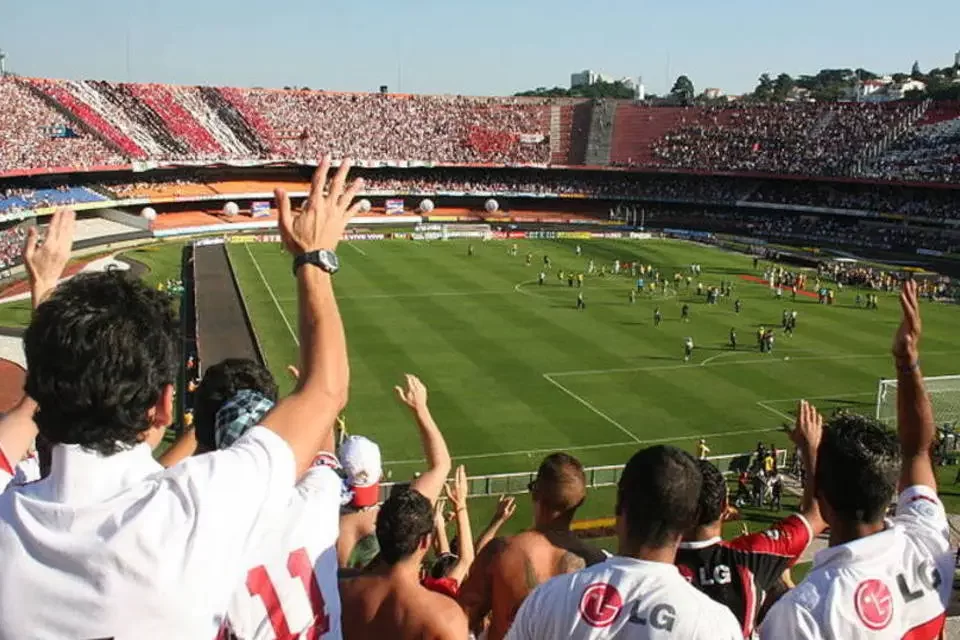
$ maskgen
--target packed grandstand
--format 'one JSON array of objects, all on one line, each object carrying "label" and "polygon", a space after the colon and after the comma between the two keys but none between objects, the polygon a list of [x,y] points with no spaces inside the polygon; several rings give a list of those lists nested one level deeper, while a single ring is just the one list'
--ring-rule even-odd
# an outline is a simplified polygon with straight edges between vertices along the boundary
[{"label": "packed grandstand", "polygon": [[[29,386],[41,402],[40,449],[53,437],[54,460],[42,463],[57,485],[34,513],[30,473],[8,449],[10,425],[35,427],[30,397],[0,421],[0,477],[11,486],[0,499],[0,550],[9,555],[0,584],[0,618],[18,633],[40,624],[48,637],[110,632],[146,637],[286,638],[601,638],[606,628],[652,637],[709,639],[818,637],[783,611],[804,608],[804,594],[822,604],[824,574],[790,592],[790,569],[828,525],[840,546],[869,530],[898,601],[879,579],[841,585],[856,602],[839,622],[819,607],[815,624],[840,629],[834,637],[859,638],[891,625],[918,639],[936,638],[943,627],[952,565],[945,509],[935,490],[932,454],[937,431],[919,370],[920,304],[960,302],[960,102],[902,101],[878,104],[811,102],[678,106],[566,98],[432,96],[82,81],[0,77],[0,293],[39,301],[25,333]],[[840,409],[826,421],[804,401],[795,417],[765,406],[791,423],[792,454],[760,442],[739,470],[745,504],[778,512],[786,475],[798,511],[759,532],[719,543],[728,508],[726,479],[707,461],[707,440],[697,443],[699,461],[674,447],[651,447],[547,374],[537,375],[627,434],[636,453],[605,485],[569,453],[551,453],[520,479],[532,497],[534,529],[510,538],[495,537],[516,509],[512,498],[501,497],[488,527],[474,542],[466,504],[481,486],[460,467],[447,485],[453,462],[419,379],[409,376],[394,392],[415,421],[425,460],[410,483],[388,488],[379,445],[346,433],[347,343],[329,282],[301,264],[286,298],[271,270],[265,276],[246,240],[303,254],[347,239],[447,239],[449,231],[473,258],[474,239],[575,240],[578,261],[581,241],[683,239],[753,257],[754,276],[718,269],[711,276],[766,285],[764,303],[779,310],[782,295],[810,275],[823,304],[845,286],[868,292],[866,309],[902,289],[902,324],[883,356],[904,390],[898,435]],[[72,250],[108,254],[170,238],[186,238],[178,274],[150,287],[111,272],[76,278],[54,288]],[[596,538],[618,534],[621,547],[671,567],[658,586],[672,604],[650,608],[626,558],[610,558],[573,535],[572,522],[589,486],[617,486],[617,531],[611,517],[584,527]],[[227,236],[241,241],[267,297],[256,303],[278,310],[298,386],[284,399],[267,365],[228,248]],[[155,464],[148,451],[163,411],[151,385],[174,389],[182,407],[177,440]],[[64,524],[58,500],[99,500],[116,479],[102,473],[112,459],[126,465],[119,494]],[[323,154],[354,163],[355,188],[310,176]],[[201,347],[201,314],[206,336],[238,328],[251,360]],[[623,265],[631,305],[652,271],[635,262]],[[65,592],[43,572],[81,557]],[[411,600],[385,598],[367,611],[385,583],[403,583]],[[328,215],[323,244],[295,224]],[[883,529],[900,478],[896,529]],[[737,353],[737,334],[730,328],[731,343],[699,364]],[[80,519],[88,548],[66,544]],[[95,589],[132,600],[125,612]],[[557,289],[574,288],[574,274],[561,271]],[[70,591],[65,613],[46,605]],[[456,539],[445,540],[445,515],[457,525]],[[123,402],[143,404],[150,427]],[[829,471],[814,473],[818,455],[829,457]],[[649,278],[667,290],[667,267]],[[336,272],[318,255],[311,264]],[[111,426],[89,436],[98,420]],[[384,288],[402,277],[387,273]]]},{"label": "packed grandstand", "polygon": [[[0,83],[0,221],[17,221],[66,203],[94,210],[111,205],[143,205],[151,193],[179,199],[242,200],[259,191],[263,175],[248,167],[294,167],[322,152],[356,159],[373,195],[441,197],[440,207],[461,195],[500,196],[501,211],[565,207],[576,197],[603,201],[605,211],[623,204],[647,209],[658,227],[690,222],[689,204],[710,207],[702,221],[724,221],[724,229],[746,222],[747,234],[762,239],[831,238],[835,243],[913,253],[918,249],[935,254],[955,252],[960,238],[957,183],[960,176],[960,102],[924,100],[873,104],[812,102],[675,107],[567,98],[493,98],[343,93],[56,80],[7,76]],[[211,175],[209,166],[226,168]],[[17,256],[0,257],[8,265]]]}]

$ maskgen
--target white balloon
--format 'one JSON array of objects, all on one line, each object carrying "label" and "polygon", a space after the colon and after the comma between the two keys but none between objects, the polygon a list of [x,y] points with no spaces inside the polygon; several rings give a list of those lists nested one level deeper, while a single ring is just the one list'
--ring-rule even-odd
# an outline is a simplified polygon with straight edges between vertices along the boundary
[{"label": "white balloon", "polygon": [[424,213],[429,213],[433,211],[435,206],[433,201],[429,199],[425,199],[421,201],[419,207],[420,211]]},{"label": "white balloon", "polygon": [[239,207],[236,202],[230,201],[225,204],[223,209],[223,213],[228,216],[236,216],[240,211]]},{"label": "white balloon", "polygon": [[157,213],[155,209],[151,207],[144,207],[141,212],[141,216],[145,219],[152,221],[156,219]]}]

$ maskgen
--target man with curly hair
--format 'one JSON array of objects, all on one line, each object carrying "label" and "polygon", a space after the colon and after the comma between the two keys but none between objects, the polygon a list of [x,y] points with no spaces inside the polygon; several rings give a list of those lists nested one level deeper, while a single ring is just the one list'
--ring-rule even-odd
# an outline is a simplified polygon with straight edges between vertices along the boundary
[{"label": "man with curly hair", "polygon": [[58,286],[37,308],[23,339],[29,369],[25,392],[39,405],[35,419],[40,433],[53,447],[50,474],[39,482],[10,488],[0,496],[0,621],[0,638],[213,638],[217,633],[230,597],[251,566],[267,532],[282,515],[297,478],[306,473],[346,403],[349,377],[345,336],[331,282],[338,265],[334,252],[358,204],[350,205],[363,181],[345,185],[351,162],[345,161],[327,187],[330,159],[324,157],[314,177],[304,210],[294,214],[285,191],[276,190],[281,238],[292,255],[298,290],[302,375],[297,388],[231,446],[163,469],[150,453],[173,419],[173,385],[181,358],[176,320],[168,296],[118,273],[84,274]]},{"label": "man with curly hair", "polygon": [[[759,631],[764,640],[842,638],[907,638],[929,640],[940,637],[945,623],[945,611],[952,589],[953,566],[947,518],[939,497],[932,458],[936,434],[932,405],[925,390],[918,349],[922,329],[916,283],[907,280],[901,293],[902,321],[894,339],[893,353],[897,379],[897,433],[892,433],[876,421],[850,413],[838,414],[824,429],[813,474],[822,515],[830,527],[830,547],[818,553],[808,577],[773,606]],[[897,490],[896,515],[890,520],[884,518]]]}]

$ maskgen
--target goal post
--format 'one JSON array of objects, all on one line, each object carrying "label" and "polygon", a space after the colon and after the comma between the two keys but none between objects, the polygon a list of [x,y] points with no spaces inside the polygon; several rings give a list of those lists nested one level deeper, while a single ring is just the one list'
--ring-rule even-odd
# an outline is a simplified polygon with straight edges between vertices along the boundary
[{"label": "goal post", "polygon": [[[939,429],[947,425],[953,428],[960,426],[960,374],[951,375],[924,377],[924,384],[932,404],[935,423]],[[876,419],[882,423],[892,427],[896,425],[897,411],[896,403],[897,389],[897,379],[881,379],[878,384],[875,414]]]}]

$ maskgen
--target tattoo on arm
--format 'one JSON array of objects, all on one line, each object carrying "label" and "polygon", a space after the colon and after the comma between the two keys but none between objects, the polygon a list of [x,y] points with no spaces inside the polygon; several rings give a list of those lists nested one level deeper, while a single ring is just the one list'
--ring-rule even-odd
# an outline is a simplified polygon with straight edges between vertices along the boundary
[{"label": "tattoo on arm", "polygon": [[557,569],[560,574],[570,573],[582,570],[586,567],[585,559],[580,556],[571,552],[567,551],[560,558],[558,562]]},{"label": "tattoo on arm", "polygon": [[523,561],[524,565],[524,570],[525,582],[528,589],[533,590],[539,585],[539,581],[537,577],[536,572],[529,558],[524,557]]}]

